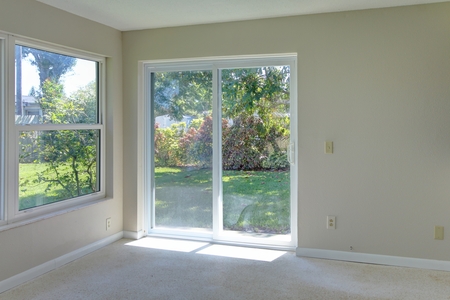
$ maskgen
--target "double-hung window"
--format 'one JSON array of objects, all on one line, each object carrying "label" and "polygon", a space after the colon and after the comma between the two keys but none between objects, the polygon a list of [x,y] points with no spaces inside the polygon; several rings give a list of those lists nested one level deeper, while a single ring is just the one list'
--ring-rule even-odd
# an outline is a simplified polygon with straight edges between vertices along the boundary
[{"label": "double-hung window", "polygon": [[7,168],[6,172],[5,219],[9,223],[71,207],[104,197],[103,171],[104,162],[103,85],[104,61],[102,57],[8,36],[7,58],[8,76],[6,105],[7,135],[5,139]]}]

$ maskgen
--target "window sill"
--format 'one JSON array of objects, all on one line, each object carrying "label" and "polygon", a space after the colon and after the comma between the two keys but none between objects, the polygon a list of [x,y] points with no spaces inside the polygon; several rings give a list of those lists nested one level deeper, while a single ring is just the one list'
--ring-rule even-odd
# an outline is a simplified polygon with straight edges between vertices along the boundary
[{"label": "window sill", "polygon": [[87,207],[99,204],[113,199],[112,197],[107,197],[77,205],[67,208],[45,214],[28,219],[9,223],[2,225],[0,223],[0,233],[8,230],[23,226],[29,225],[33,223],[41,221],[65,214],[83,209]]}]

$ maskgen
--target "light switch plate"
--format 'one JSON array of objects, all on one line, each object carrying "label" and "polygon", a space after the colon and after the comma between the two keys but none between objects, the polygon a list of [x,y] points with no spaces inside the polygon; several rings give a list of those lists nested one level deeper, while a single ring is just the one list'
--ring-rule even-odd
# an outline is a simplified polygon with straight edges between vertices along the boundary
[{"label": "light switch plate", "polygon": [[443,240],[444,238],[444,227],[442,226],[435,226],[434,231],[434,239],[437,240]]},{"label": "light switch plate", "polygon": [[326,141],[325,144],[325,153],[328,154],[332,154],[333,152],[333,142],[331,141]]}]

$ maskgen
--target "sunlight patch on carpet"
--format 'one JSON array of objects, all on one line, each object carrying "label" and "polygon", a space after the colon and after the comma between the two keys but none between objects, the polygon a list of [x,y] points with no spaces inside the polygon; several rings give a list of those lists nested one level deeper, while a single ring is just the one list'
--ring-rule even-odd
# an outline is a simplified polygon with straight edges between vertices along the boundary
[{"label": "sunlight patch on carpet", "polygon": [[197,252],[199,254],[212,255],[225,257],[245,259],[261,261],[270,262],[280,257],[286,253],[285,251],[272,250],[240,247],[235,246],[219,245],[212,245],[208,247]]},{"label": "sunlight patch on carpet", "polygon": [[144,238],[126,244],[124,245],[130,246],[143,247],[147,248],[164,250],[182,252],[192,252],[209,244],[210,243],[183,240],[179,240],[160,238],[146,237],[148,238]]}]

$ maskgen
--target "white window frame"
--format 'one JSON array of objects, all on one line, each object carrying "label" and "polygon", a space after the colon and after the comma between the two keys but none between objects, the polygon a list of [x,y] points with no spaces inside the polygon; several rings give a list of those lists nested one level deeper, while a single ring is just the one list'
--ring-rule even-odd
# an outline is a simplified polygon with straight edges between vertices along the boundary
[{"label": "white window frame", "polygon": [[[1,107],[5,109],[6,122],[4,131],[5,135],[2,152],[7,163],[0,166],[8,175],[2,184],[6,187],[5,192],[3,221],[0,225],[8,224],[37,218],[61,212],[65,210],[72,209],[105,198],[105,137],[106,133],[104,116],[105,104],[105,57],[100,56],[47,43],[28,39],[11,35],[0,35],[0,37],[5,36],[6,45],[5,50],[5,55],[6,75],[4,79],[6,89],[4,101]],[[98,113],[99,119],[97,124],[49,124],[25,125],[15,124],[15,45],[17,44],[55,53],[98,62]],[[100,134],[98,151],[100,168],[97,177],[99,181],[99,191],[90,194],[24,210],[19,211],[19,179],[18,132],[23,131],[56,130],[88,130],[86,129],[99,130]]]},{"label": "white window frame", "polygon": [[[291,65],[291,96],[290,109],[292,113],[297,115],[297,53],[288,53],[286,54],[215,57],[187,59],[144,61],[139,61],[138,95],[139,99],[138,128],[138,199],[144,209],[141,215],[143,220],[143,227],[146,233],[158,235],[171,235],[170,231],[152,229],[154,222],[154,215],[152,199],[154,198],[155,186],[151,179],[153,170],[152,159],[152,138],[150,134],[153,127],[153,111],[151,105],[151,89],[147,83],[150,78],[152,72],[176,70],[176,71],[191,70],[202,70],[211,69],[213,73],[213,81],[220,82],[220,70],[224,69],[268,66],[275,65]],[[275,248],[294,249],[297,245],[297,234],[298,230],[297,213],[298,191],[297,193],[298,154],[297,127],[297,116],[291,119],[290,128],[291,136],[290,156],[292,161],[291,166],[292,171],[290,180],[291,184],[290,190],[291,196],[291,240],[286,242],[282,241],[266,242],[263,245],[261,239],[253,238],[243,238],[229,237],[224,233],[222,212],[221,185],[222,169],[217,167],[213,173],[213,215],[218,217],[213,219],[213,231],[207,234],[197,233],[191,231],[186,234],[191,238],[235,244],[255,245]],[[213,135],[213,165],[221,165],[221,158],[220,154],[221,144],[219,137],[221,133],[221,127],[218,122],[214,122],[213,131],[219,133]],[[213,83],[213,120],[221,119],[221,111],[220,88]]]},{"label": "white window frame", "polygon": [[6,93],[7,82],[6,69],[6,59],[7,39],[7,35],[0,32],[0,226],[6,224],[6,214],[5,210],[6,206],[5,201],[5,186],[6,181],[5,170],[5,131],[6,121],[5,123],[6,115],[5,111]]}]

